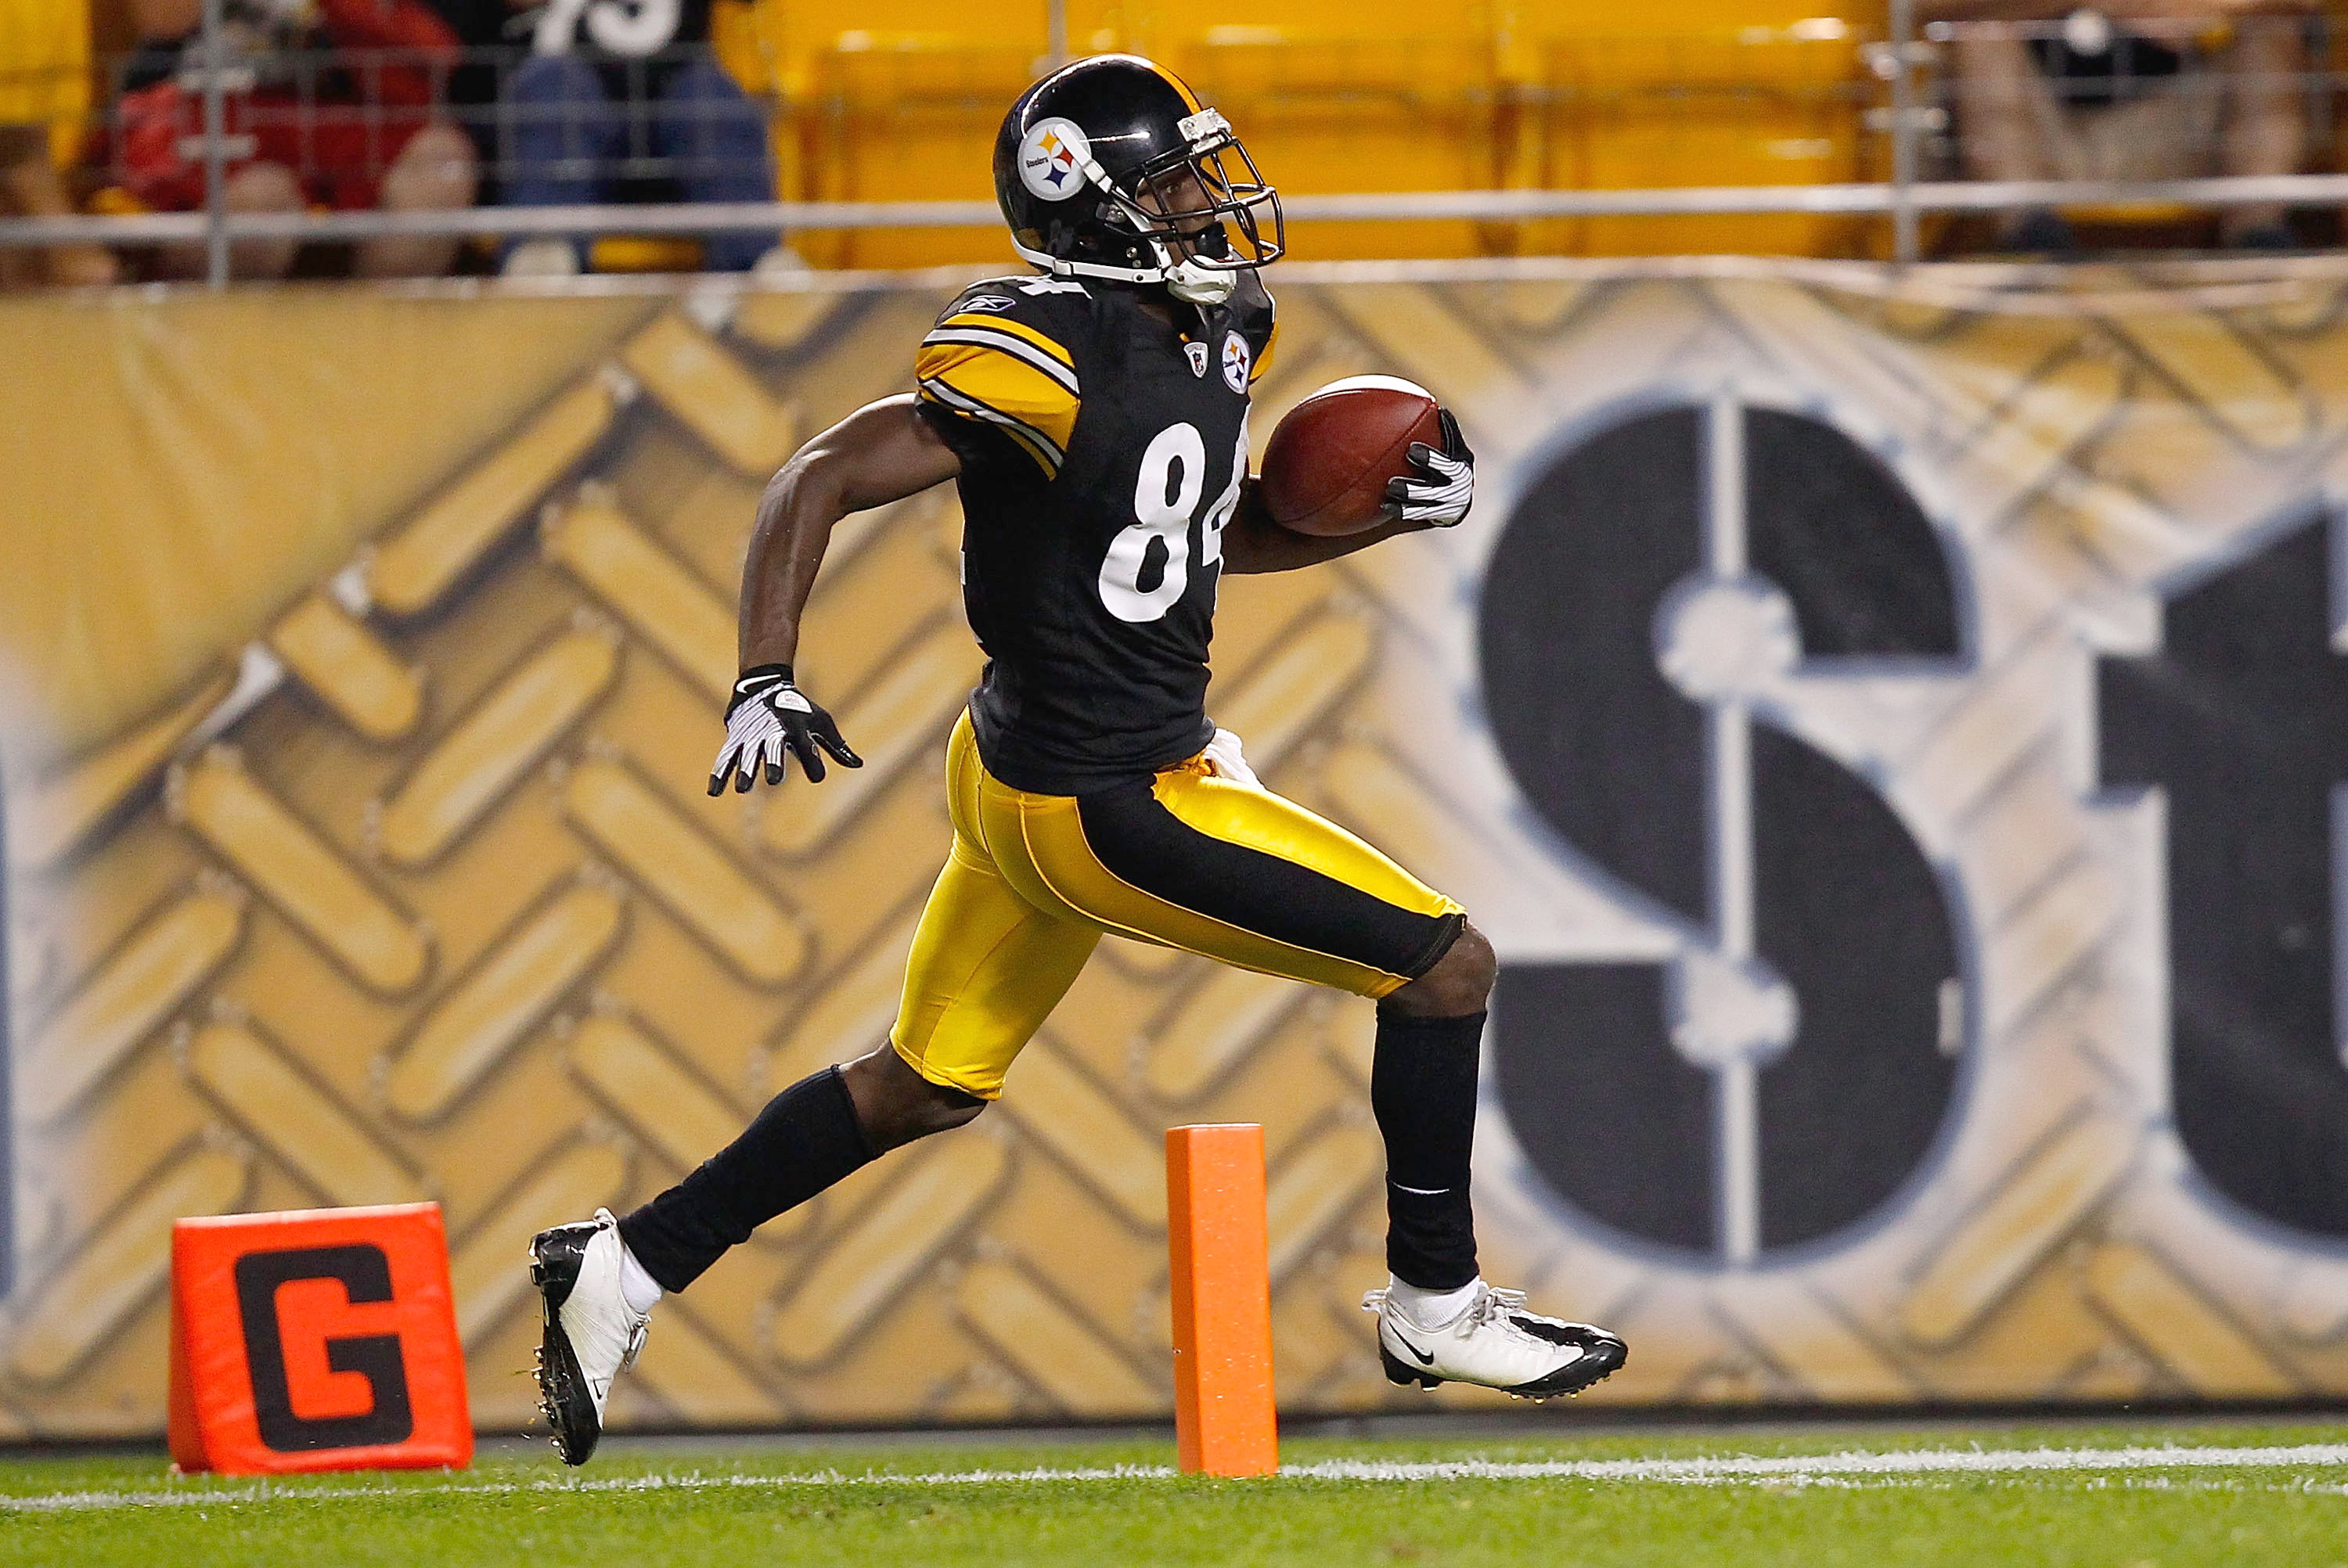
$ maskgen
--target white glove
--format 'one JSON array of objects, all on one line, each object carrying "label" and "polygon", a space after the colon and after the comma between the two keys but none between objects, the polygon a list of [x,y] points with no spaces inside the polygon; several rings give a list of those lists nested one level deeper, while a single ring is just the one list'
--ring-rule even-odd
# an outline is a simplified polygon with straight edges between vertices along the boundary
[{"label": "white glove", "polygon": [[1386,498],[1401,520],[1439,528],[1454,527],[1465,518],[1472,504],[1474,483],[1474,456],[1464,439],[1457,421],[1447,408],[1438,411],[1445,446],[1439,452],[1424,442],[1414,442],[1406,452],[1409,460],[1425,477],[1397,477],[1389,481]]},{"label": "white glove", "polygon": [[827,753],[847,768],[862,767],[862,761],[847,745],[831,716],[796,688],[789,665],[772,663],[746,671],[736,683],[726,713],[727,736],[710,775],[708,794],[722,794],[729,776],[737,793],[749,790],[762,766],[767,784],[778,785],[785,777],[785,753],[797,758],[809,784],[821,781],[827,773],[821,753]]},{"label": "white glove", "polygon": [[1241,738],[1233,732],[1219,727],[1201,754],[1215,777],[1260,790],[1263,787],[1244,756]]}]

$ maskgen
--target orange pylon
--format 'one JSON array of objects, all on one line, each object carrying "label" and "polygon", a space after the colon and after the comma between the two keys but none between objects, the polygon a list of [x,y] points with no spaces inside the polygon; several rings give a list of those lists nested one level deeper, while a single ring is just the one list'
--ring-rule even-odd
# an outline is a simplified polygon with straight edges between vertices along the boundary
[{"label": "orange pylon", "polygon": [[1167,1131],[1169,1245],[1179,1466],[1183,1472],[1235,1477],[1272,1474],[1278,1467],[1270,1314],[1264,1160],[1262,1127],[1254,1123],[1176,1127]]}]

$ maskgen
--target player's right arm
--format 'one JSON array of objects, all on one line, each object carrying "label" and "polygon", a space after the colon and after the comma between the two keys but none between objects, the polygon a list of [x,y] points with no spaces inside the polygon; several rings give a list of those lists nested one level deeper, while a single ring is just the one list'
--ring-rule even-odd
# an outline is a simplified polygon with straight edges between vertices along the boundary
[{"label": "player's right arm", "polygon": [[727,736],[710,777],[710,794],[722,794],[729,776],[737,791],[747,791],[761,771],[769,785],[782,782],[786,753],[797,757],[809,783],[821,780],[826,771],[821,753],[851,768],[861,765],[829,715],[797,689],[793,669],[801,619],[833,528],[846,516],[916,494],[958,475],[962,461],[916,412],[910,394],[870,404],[809,441],[778,471],[762,494],[748,548],[741,600],[739,645],[741,669],[726,714]]}]

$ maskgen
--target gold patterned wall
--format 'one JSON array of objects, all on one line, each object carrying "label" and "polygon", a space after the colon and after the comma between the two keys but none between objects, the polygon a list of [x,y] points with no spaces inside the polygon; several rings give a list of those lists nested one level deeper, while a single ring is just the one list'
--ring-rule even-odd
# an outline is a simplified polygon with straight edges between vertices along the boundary
[{"label": "gold patterned wall", "polygon": [[[704,796],[734,662],[733,590],[757,487],[806,434],[906,381],[911,346],[949,290],[843,280],[768,293],[664,286],[588,296],[304,291],[281,326],[262,294],[38,303],[46,342],[191,364],[331,353],[307,418],[275,383],[196,420],[203,384],[124,377],[65,399],[11,371],[0,407],[44,504],[0,497],[0,533],[49,541],[12,596],[69,595],[73,612],[9,630],[9,927],[21,1286],[0,1307],[0,1434],[153,1432],[162,1424],[167,1223],[176,1214],[436,1198],[445,1206],[478,1421],[522,1426],[536,1316],[520,1263],[537,1227],[649,1196],[731,1135],[768,1092],[884,1038],[914,919],[947,843],[938,749],[978,669],[954,587],[958,509],[942,492],[851,520],[835,539],[808,617],[803,674],[869,761],[818,788]],[[2348,422],[2348,341],[2338,275],[2075,279],[2062,296],[1971,271],[1890,295],[1869,272],[1721,264],[1706,277],[1590,267],[1544,278],[1292,279],[1256,430],[1312,385],[1373,369],[1420,378],[1457,408],[1483,458],[1487,498],[1468,528],[1223,590],[1211,705],[1270,783],[1365,834],[1464,899],[1509,959],[1653,960],[1675,939],[1530,827],[1473,703],[1473,585],[1516,487],[1562,432],[1645,399],[1736,395],[1819,411],[1880,452],[1958,538],[1972,580],[1976,659],[1961,679],[1825,684],[1787,697],[1806,736],[1878,777],[1904,824],[1968,890],[1980,1023],[1946,1145],[1885,1222],[1787,1267],[1711,1269],[1622,1245],[1547,1193],[1493,1110],[1478,1137],[1487,1273],[1629,1335],[1632,1364],[1591,1398],[1618,1401],[2281,1397],[2348,1388],[2348,1263],[2199,1199],[2166,1127],[2155,818],[2094,798],[2082,766],[2081,671],[2157,636],[2152,586],[2186,561],[2225,553],[2292,497],[2326,493]],[[1356,1297],[1382,1277],[1379,1145],[1367,1114],[1368,1004],[1109,941],[978,1124],[890,1158],[777,1223],[663,1311],[614,1421],[747,1425],[1109,1417],[1170,1409],[1160,1129],[1184,1121],[1266,1124],[1280,1397],[1295,1410],[1419,1405],[1385,1385]],[[114,587],[130,497],[197,473],[215,436],[237,455],[190,506],[212,575]],[[145,624],[156,695],[133,712],[72,667],[92,647],[120,665]],[[106,548],[85,559],[54,509],[77,484],[103,497],[73,520]],[[266,466],[274,510],[219,513],[258,485],[235,466]],[[212,617],[202,658],[184,654],[195,610]]]}]

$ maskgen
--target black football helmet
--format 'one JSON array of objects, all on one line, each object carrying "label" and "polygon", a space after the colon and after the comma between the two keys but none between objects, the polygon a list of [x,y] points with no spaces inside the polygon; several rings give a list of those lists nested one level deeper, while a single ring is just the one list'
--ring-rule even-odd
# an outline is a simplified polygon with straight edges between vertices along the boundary
[{"label": "black football helmet", "polygon": [[[1177,297],[1200,303],[1218,303],[1231,293],[1237,272],[1270,263],[1284,251],[1284,229],[1278,200],[1219,110],[1205,107],[1174,74],[1138,56],[1106,55],[1075,61],[1032,86],[1011,108],[998,134],[993,164],[998,201],[1021,257],[1056,274],[1166,285]],[[1237,163],[1243,179],[1226,172],[1226,157]],[[1259,213],[1269,214],[1269,236]]]}]

